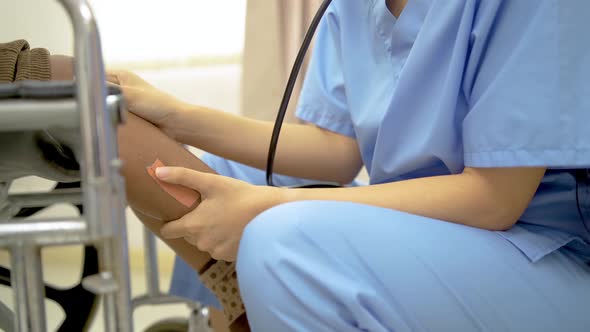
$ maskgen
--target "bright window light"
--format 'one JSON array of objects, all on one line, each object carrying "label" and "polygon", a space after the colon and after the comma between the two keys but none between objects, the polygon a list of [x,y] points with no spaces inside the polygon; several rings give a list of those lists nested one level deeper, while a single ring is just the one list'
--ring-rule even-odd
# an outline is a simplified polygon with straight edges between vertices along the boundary
[{"label": "bright window light", "polygon": [[243,49],[246,5],[246,0],[168,0],[164,1],[150,0],[90,0],[97,18],[101,35],[105,60],[110,65],[148,64],[171,64],[211,61],[238,61]]}]

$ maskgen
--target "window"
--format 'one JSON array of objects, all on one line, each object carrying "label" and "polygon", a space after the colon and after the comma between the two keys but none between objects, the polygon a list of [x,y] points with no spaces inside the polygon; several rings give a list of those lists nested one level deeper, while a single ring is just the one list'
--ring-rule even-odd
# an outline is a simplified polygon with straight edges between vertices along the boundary
[{"label": "window", "polygon": [[171,66],[191,66],[197,64],[230,63],[239,63],[243,47],[246,9],[246,0],[169,0],[165,1],[147,0],[90,0],[97,18],[103,44],[103,51],[106,63],[112,67],[124,67],[129,69],[150,68],[159,68]]}]

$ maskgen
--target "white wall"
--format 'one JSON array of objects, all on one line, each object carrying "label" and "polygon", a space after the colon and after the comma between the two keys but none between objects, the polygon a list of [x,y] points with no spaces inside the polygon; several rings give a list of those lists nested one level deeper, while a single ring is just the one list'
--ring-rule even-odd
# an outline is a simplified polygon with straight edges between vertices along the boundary
[{"label": "white wall", "polygon": [[[187,57],[210,56],[232,56],[239,55],[243,49],[246,0],[169,0],[165,1],[149,0],[88,0],[93,7],[103,41],[103,50],[107,62],[125,63],[158,59],[172,59],[182,56]],[[35,47],[49,48],[54,53],[71,55],[73,51],[71,25],[65,12],[57,0],[1,0],[0,5],[0,42],[16,39],[27,39]]]},{"label": "white wall", "polygon": [[51,49],[52,53],[70,55],[73,53],[72,42],[72,30],[70,22],[65,12],[57,0],[2,0],[0,3],[0,42],[4,42],[16,39],[26,39],[35,47],[41,47]]}]

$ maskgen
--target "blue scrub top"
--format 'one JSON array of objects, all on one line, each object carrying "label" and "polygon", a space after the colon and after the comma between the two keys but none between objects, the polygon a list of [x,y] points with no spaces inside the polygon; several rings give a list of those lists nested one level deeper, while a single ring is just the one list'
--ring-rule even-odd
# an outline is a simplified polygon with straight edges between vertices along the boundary
[{"label": "blue scrub top", "polygon": [[507,232],[499,232],[534,261],[566,245],[590,259],[590,190],[577,183],[570,170],[590,167],[590,42],[582,41],[590,8],[590,1],[568,0],[542,0],[528,1],[498,0],[410,0],[399,18],[395,18],[386,7],[385,0],[334,0],[319,28],[315,48],[297,110],[298,117],[322,127],[357,139],[372,184],[422,177],[461,173],[464,167],[498,167],[545,166],[549,169],[535,197],[517,225]]}]

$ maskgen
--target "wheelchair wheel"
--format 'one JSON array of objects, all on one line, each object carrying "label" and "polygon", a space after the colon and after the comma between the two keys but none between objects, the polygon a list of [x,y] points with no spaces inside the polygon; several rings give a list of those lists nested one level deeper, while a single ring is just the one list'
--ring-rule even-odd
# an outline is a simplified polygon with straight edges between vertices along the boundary
[{"label": "wheelchair wheel", "polygon": [[166,319],[155,323],[148,327],[145,332],[188,332],[188,320],[184,318],[169,318],[171,319]]}]

